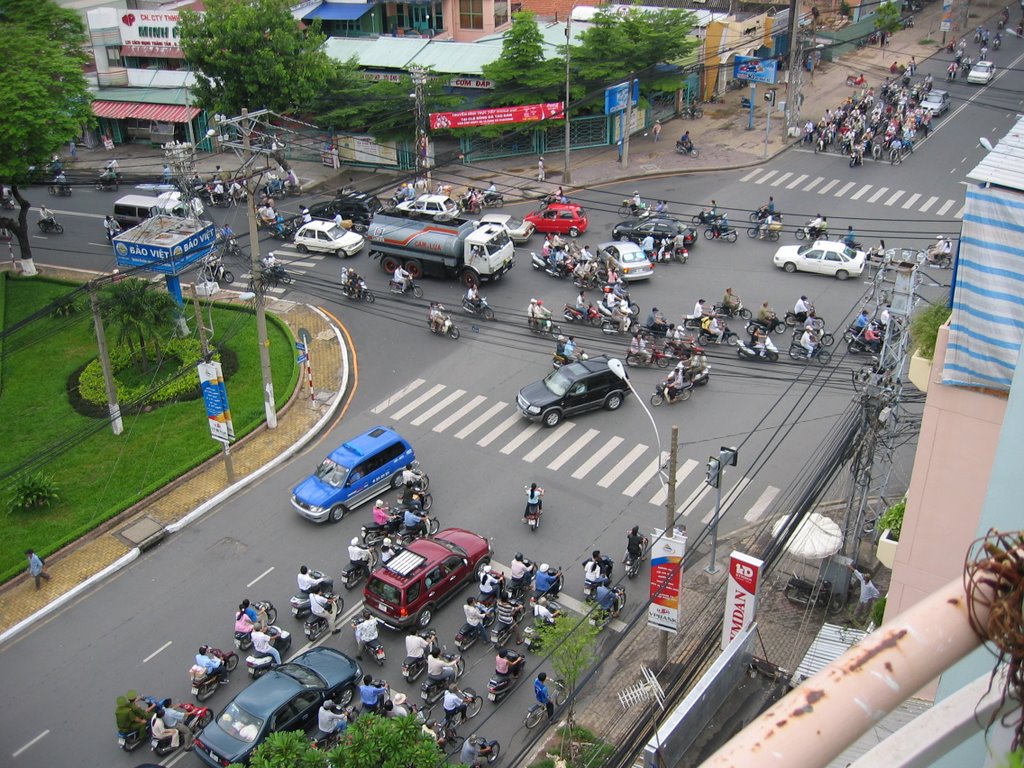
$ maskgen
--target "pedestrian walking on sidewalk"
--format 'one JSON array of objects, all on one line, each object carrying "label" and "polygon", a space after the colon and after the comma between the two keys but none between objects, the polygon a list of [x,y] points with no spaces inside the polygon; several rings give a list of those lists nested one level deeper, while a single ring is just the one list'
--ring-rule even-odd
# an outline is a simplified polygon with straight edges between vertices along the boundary
[{"label": "pedestrian walking on sidewalk", "polygon": [[660,138],[662,127],[660,120],[656,120],[653,128],[654,142],[658,142]]},{"label": "pedestrian walking on sidewalk", "polygon": [[36,591],[40,589],[41,584],[40,580],[43,579],[49,581],[51,577],[44,569],[44,564],[42,559],[30,548],[25,551],[28,563],[28,568],[30,575],[34,578]]},{"label": "pedestrian walking on sidewalk", "polygon": [[541,156],[538,161],[537,168],[537,182],[544,182],[546,178],[545,171],[544,158]]}]

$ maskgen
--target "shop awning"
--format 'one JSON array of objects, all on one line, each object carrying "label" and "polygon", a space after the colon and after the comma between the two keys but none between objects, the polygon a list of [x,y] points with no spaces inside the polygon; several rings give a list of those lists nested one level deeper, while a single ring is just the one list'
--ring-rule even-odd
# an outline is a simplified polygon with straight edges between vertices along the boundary
[{"label": "shop awning", "polygon": [[98,117],[114,119],[135,119],[169,123],[188,123],[202,111],[198,108],[176,105],[154,104],[148,104],[133,102],[126,102],[95,100],[91,104],[93,113]]},{"label": "shop awning", "polygon": [[324,3],[303,17],[303,21],[318,19],[326,21],[350,21],[359,19],[373,8],[373,4],[349,3]]}]

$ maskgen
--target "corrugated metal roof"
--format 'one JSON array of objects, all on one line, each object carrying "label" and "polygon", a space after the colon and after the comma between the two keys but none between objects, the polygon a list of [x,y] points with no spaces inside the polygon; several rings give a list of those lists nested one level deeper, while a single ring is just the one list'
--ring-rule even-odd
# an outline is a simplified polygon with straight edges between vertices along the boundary
[{"label": "corrugated metal roof", "polygon": [[441,74],[482,74],[482,67],[500,58],[502,48],[500,44],[486,44],[433,41],[428,45],[423,47],[408,64],[427,68]]},{"label": "corrugated metal roof", "polygon": [[849,627],[829,624],[825,623],[821,628],[797,669],[793,679],[794,683],[798,683],[810,677],[840,657],[855,644],[867,636],[867,632]]},{"label": "corrugated metal roof", "polygon": [[332,37],[325,42],[325,51],[329,57],[339,61],[346,61],[354,56],[360,66],[396,69],[405,69],[408,63],[426,46],[432,43],[429,39],[421,38],[380,37],[375,39],[359,38],[346,38]]},{"label": "corrugated metal roof", "polygon": [[94,99],[106,101],[134,102],[145,104],[168,104],[190,106],[195,103],[195,98],[190,95],[186,88],[147,88],[126,87],[122,88],[98,88],[91,91]]},{"label": "corrugated metal roof", "polygon": [[932,708],[933,702],[915,698],[911,698],[889,713],[866,733],[829,764],[827,768],[845,768],[912,721],[917,717]]},{"label": "corrugated metal roof", "polygon": [[302,17],[303,21],[318,19],[328,21],[346,21],[359,19],[373,8],[373,4],[368,4],[344,2],[325,2],[316,8],[308,12]]},{"label": "corrugated metal roof", "polygon": [[1019,191],[1024,191],[1024,117],[1023,115],[1005,137],[1001,139],[977,166],[966,175],[972,180]]},{"label": "corrugated metal roof", "polygon": [[198,108],[175,105],[138,103],[139,102],[95,100],[90,104],[94,115],[112,119],[123,119],[130,118],[160,122],[188,123],[201,112]]}]

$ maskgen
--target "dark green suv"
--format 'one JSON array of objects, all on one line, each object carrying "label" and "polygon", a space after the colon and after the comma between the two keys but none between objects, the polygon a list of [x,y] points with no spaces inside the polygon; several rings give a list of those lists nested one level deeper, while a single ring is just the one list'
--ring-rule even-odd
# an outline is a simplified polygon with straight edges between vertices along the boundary
[{"label": "dark green suv", "polygon": [[533,421],[541,421],[546,427],[553,427],[560,423],[565,417],[600,408],[615,410],[619,408],[630,391],[628,385],[609,368],[607,356],[602,355],[562,366],[549,374],[542,380],[528,385],[520,390],[516,399],[517,408],[527,418]]}]

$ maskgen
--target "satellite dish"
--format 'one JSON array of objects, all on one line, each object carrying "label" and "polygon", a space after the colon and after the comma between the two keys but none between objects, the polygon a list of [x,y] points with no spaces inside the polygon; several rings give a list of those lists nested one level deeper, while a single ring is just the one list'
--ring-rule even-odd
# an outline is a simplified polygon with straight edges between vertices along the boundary
[{"label": "satellite dish", "polygon": [[985,137],[980,137],[979,140],[980,144],[988,151],[993,151],[993,146],[989,140]]}]

